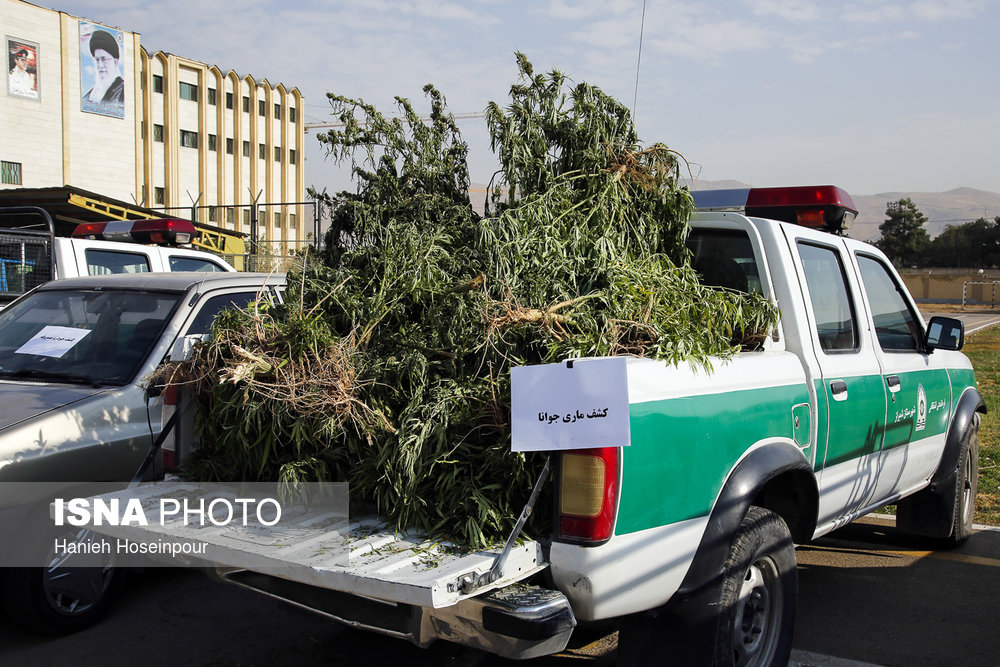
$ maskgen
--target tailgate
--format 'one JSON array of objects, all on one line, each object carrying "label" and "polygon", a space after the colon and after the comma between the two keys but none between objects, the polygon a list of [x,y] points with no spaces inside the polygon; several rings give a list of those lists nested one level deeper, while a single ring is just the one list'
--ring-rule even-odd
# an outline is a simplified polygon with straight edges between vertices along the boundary
[{"label": "tailgate", "polygon": [[177,496],[177,483],[146,485],[101,497],[109,500],[138,498],[149,525],[112,525],[90,526],[97,533],[138,543],[175,543],[197,545],[198,559],[220,566],[249,570],[323,588],[386,601],[433,608],[449,607],[460,601],[522,580],[547,567],[540,545],[527,539],[513,546],[498,579],[489,583],[482,583],[503,547],[475,552],[459,551],[448,542],[430,541],[413,532],[401,534],[387,529],[385,522],[373,516],[347,523],[327,515],[306,512],[264,532],[258,524],[187,525],[177,516],[160,516],[161,498]]}]

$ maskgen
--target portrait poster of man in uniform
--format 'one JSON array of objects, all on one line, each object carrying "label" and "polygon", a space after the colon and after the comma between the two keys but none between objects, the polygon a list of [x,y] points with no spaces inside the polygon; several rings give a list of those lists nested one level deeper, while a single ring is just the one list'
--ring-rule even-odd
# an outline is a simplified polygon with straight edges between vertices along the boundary
[{"label": "portrait poster of man in uniform", "polygon": [[125,82],[122,72],[124,68],[124,42],[122,32],[80,20],[81,92],[81,111],[120,118],[124,118]]},{"label": "portrait poster of man in uniform", "polygon": [[8,75],[7,90],[8,95],[35,100],[40,100],[39,57],[38,44],[8,37],[6,41],[6,48],[8,57],[7,68]]}]

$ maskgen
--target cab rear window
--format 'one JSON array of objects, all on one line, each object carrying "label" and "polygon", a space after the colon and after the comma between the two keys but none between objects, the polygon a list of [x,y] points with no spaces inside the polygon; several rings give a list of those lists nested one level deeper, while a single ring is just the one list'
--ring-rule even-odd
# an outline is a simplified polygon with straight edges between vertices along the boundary
[{"label": "cab rear window", "polygon": [[693,228],[687,240],[687,247],[692,253],[692,266],[699,275],[700,280],[705,286],[723,288],[745,293],[763,293],[758,268],[749,236],[742,230],[700,229]]},{"label": "cab rear window", "polygon": [[227,269],[217,263],[207,259],[194,257],[178,256],[169,256],[169,270],[175,272],[225,272]]},{"label": "cab rear window", "polygon": [[85,251],[88,275],[100,275],[126,273],[141,273],[151,271],[149,257],[142,253],[89,249]]}]

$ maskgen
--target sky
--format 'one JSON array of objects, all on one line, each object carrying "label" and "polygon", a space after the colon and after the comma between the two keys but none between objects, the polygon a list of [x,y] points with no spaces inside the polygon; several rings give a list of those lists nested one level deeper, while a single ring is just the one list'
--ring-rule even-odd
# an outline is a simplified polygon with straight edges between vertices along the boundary
[{"label": "sky", "polygon": [[[481,113],[490,100],[505,105],[517,75],[514,52],[523,52],[538,71],[558,69],[574,81],[594,84],[632,108],[642,143],[664,142],[687,158],[693,177],[711,181],[734,180],[760,187],[834,183],[858,195],[888,192],[940,192],[963,186],[1000,193],[1000,82],[996,36],[1000,23],[1000,0],[724,0],[716,2],[661,0],[464,0],[169,0],[35,0],[38,4],[139,34],[147,52],[165,51],[302,91],[306,123],[332,121],[326,92],[361,98],[387,114],[395,111],[394,96],[409,97],[420,111],[428,109],[421,88],[431,82],[443,93],[453,114]],[[483,118],[458,121],[469,148],[472,182],[487,183],[497,168]],[[344,171],[327,159],[313,129],[306,135],[306,183],[333,192],[350,186]]]}]

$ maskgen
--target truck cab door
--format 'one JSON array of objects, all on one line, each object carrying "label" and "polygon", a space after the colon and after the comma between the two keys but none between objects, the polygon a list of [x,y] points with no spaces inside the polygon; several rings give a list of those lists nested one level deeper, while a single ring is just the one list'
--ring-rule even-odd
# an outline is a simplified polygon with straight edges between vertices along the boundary
[{"label": "truck cab door", "polygon": [[889,399],[880,475],[876,494],[877,498],[886,498],[921,485],[934,471],[943,451],[951,410],[952,397],[949,375],[933,355],[923,349],[923,331],[922,320],[895,273],[880,256],[857,251],[854,256],[869,308],[870,325],[875,334],[875,347]]},{"label": "truck cab door", "polygon": [[806,319],[819,377],[812,377],[817,399],[817,451],[815,467],[820,487],[818,526],[836,522],[869,505],[876,492],[887,409],[887,395],[873,343],[862,318],[865,313],[859,302],[859,286],[852,262],[843,243],[837,237],[805,230],[787,230],[806,306]]}]

